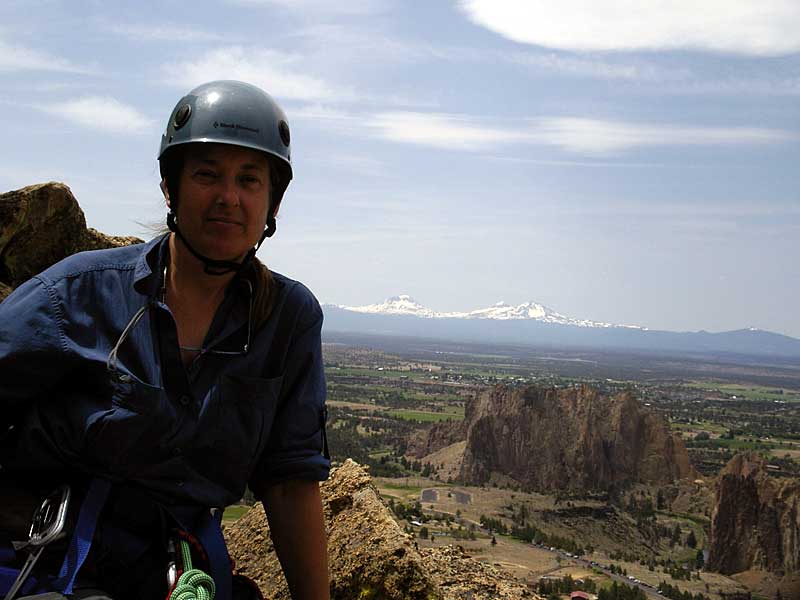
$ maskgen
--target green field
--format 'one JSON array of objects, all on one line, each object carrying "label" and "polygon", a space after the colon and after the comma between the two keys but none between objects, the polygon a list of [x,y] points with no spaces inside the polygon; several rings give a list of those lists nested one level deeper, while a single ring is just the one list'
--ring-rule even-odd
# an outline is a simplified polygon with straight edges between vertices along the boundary
[{"label": "green field", "polygon": [[464,420],[464,415],[463,408],[459,411],[454,410],[450,410],[446,412],[434,412],[415,410],[400,410],[389,410],[390,415],[401,419],[420,422],[435,422],[449,420]]},{"label": "green field", "polygon": [[428,380],[432,375],[436,375],[439,373],[423,371],[406,371],[386,369],[350,367],[342,367],[334,369],[327,369],[326,374],[330,376],[359,377],[383,377],[395,379],[404,378],[417,380],[421,379]]},{"label": "green field", "polygon": [[685,423],[671,422],[670,425],[672,429],[683,431],[705,431],[712,433],[720,434],[724,433],[728,430],[725,426],[707,421],[698,421],[694,423]]},{"label": "green field", "polygon": [[685,384],[691,388],[700,389],[708,391],[718,391],[724,394],[748,400],[774,400],[790,402],[800,402],[800,391],[783,388],[756,386],[748,386],[737,384],[709,381],[695,381]]},{"label": "green field", "polygon": [[223,515],[223,522],[231,523],[236,521],[243,515],[251,509],[251,507],[246,505],[232,505],[225,508]]}]

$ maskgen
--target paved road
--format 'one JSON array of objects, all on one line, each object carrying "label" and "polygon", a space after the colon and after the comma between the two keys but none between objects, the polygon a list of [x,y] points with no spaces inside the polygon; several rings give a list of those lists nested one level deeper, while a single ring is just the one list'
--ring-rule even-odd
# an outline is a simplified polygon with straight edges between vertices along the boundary
[{"label": "paved road", "polygon": [[578,563],[584,566],[588,569],[596,568],[602,571],[613,580],[620,582],[632,587],[637,587],[643,591],[650,598],[662,599],[666,597],[661,595],[656,589],[642,582],[636,582],[631,580],[624,576],[613,573],[604,566],[598,563],[592,564],[592,562],[576,556],[569,556],[565,551],[557,550],[553,550],[543,545],[537,545],[538,548],[551,552],[564,558]]}]

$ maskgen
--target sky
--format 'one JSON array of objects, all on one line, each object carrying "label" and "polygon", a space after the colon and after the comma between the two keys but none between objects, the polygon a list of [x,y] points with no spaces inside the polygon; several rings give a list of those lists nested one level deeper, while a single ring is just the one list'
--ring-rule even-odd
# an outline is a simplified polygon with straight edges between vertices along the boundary
[{"label": "sky", "polygon": [[3,0],[0,6],[0,124],[3,130],[0,192],[50,180],[64,181],[78,198],[89,225],[109,234],[153,237],[146,225],[165,220],[156,159],[161,134],[174,104],[194,86],[216,79],[239,79],[261,86],[283,106],[291,122],[294,177],[280,210],[277,234],[263,245],[258,256],[273,269],[305,283],[323,303],[365,305],[402,293],[437,311],[466,311],[495,304],[536,301],[572,317],[658,329],[719,331],[753,327],[800,337],[800,3],[795,0],[680,0],[647,3],[633,0],[440,0],[429,2],[390,0],[302,0],[138,1]]}]

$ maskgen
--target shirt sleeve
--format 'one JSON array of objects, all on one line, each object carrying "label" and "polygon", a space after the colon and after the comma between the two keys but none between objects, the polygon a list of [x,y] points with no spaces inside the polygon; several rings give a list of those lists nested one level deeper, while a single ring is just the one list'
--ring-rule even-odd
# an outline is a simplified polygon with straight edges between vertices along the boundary
[{"label": "shirt sleeve", "polygon": [[304,309],[297,321],[286,358],[279,402],[268,441],[250,480],[250,486],[257,495],[264,487],[292,479],[325,480],[329,476],[330,467],[325,430],[326,409],[325,405],[326,389],[321,344],[322,312],[315,298],[303,287],[308,296],[304,301]]},{"label": "shirt sleeve", "polygon": [[38,276],[20,285],[0,305],[0,434],[8,429],[29,404],[34,399],[53,389],[71,367],[70,353],[61,325],[58,299],[54,291]]}]

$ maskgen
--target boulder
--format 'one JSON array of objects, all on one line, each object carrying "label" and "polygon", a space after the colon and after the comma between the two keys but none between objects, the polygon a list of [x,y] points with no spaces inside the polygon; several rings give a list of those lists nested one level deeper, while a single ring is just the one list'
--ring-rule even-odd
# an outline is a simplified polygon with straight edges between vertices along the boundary
[{"label": "boulder", "polygon": [[69,188],[62,183],[50,182],[0,194],[0,299],[4,298],[16,286],[63,258],[80,251],[114,247],[142,242],[139,238],[107,236],[86,226],[84,214]]}]

